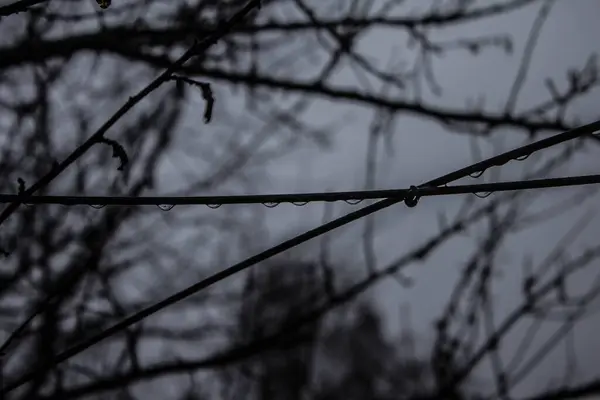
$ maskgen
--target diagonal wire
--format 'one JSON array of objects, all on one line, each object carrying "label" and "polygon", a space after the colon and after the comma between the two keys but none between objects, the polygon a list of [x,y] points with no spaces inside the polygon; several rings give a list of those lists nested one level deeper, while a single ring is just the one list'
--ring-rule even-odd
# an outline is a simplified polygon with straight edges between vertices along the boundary
[{"label": "diagonal wire", "polygon": [[12,15],[21,12],[27,11],[31,7],[45,2],[49,0],[18,0],[14,2],[4,6],[0,6],[0,18]]},{"label": "diagonal wire", "polygon": [[[118,333],[152,315],[216,283],[307,241],[383,209],[407,200],[405,196],[385,199],[355,211],[296,236],[249,258],[214,274],[164,299],[149,306],[118,322],[114,325],[58,354],[53,359],[34,368],[13,382],[5,386],[1,393],[5,394],[25,384],[36,377],[49,371],[57,365],[71,358],[105,339]],[[600,120],[530,144],[471,165],[447,174],[420,185],[418,189],[434,186],[441,186],[477,173],[482,172],[491,167],[504,165],[511,160],[528,156],[537,151],[586,135],[592,134],[600,129]]]},{"label": "diagonal wire", "polygon": [[[421,187],[414,187],[406,189],[367,190],[357,191],[254,195],[200,196],[63,196],[35,196],[27,199],[28,205],[46,205],[50,204],[70,206],[83,205],[100,207],[109,206],[138,206],[151,205],[158,206],[167,211],[178,205],[205,205],[213,208],[217,208],[223,205],[237,205],[260,204],[270,207],[286,203],[302,206],[316,202],[329,202],[344,201],[353,204],[364,200],[397,199],[401,201],[407,196],[425,197],[462,194],[492,193],[496,192],[577,186],[595,184],[600,184],[600,174],[550,178],[530,180],[523,180],[464,185]],[[12,195],[0,194],[0,204],[24,200],[21,195]]]}]

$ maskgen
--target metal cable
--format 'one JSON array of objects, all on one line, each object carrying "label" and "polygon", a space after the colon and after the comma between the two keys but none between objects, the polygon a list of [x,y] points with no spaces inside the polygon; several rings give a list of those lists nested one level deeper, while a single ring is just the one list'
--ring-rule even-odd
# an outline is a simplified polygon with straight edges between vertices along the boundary
[{"label": "metal cable", "polygon": [[[50,204],[67,206],[86,205],[98,209],[107,206],[146,206],[151,205],[159,207],[163,211],[168,211],[179,205],[203,205],[215,209],[225,205],[237,205],[260,204],[270,208],[283,204],[292,204],[299,207],[316,202],[332,202],[343,201],[351,205],[355,205],[365,200],[392,199],[403,199],[409,194],[418,197],[464,194],[474,194],[483,198],[494,192],[588,185],[600,183],[600,175],[584,175],[569,177],[511,181],[480,184],[427,187],[414,187],[410,189],[396,189],[353,191],[286,194],[212,196],[142,196],[138,197],[128,196],[54,196],[50,195],[27,197],[28,205],[46,205]],[[0,203],[21,202],[24,198],[20,195],[0,194]]]}]

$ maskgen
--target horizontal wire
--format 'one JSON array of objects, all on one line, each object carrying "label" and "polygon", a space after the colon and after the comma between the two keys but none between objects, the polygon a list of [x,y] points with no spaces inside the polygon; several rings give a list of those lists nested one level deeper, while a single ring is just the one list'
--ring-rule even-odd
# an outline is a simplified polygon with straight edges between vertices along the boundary
[{"label": "horizontal wire", "polygon": [[[216,273],[185,288],[125,318],[91,337],[73,345],[40,365],[34,367],[13,382],[9,383],[1,390],[2,394],[8,393],[25,384],[41,374],[45,374],[59,364],[69,359],[111,336],[120,332],[154,314],[193,295],[209,287],[218,282],[245,270],[272,257],[343,226],[406,200],[405,198],[388,198],[369,205],[307,231]],[[600,120],[547,138],[485,160],[442,176],[420,185],[418,189],[441,186],[498,165],[503,165],[511,160],[531,155],[535,152],[585,135],[589,135],[600,130]]]},{"label": "horizontal wire", "polygon": [[[70,206],[81,205],[92,206],[96,208],[107,206],[134,206],[153,205],[167,211],[178,205],[204,205],[215,208],[225,205],[238,205],[261,204],[270,207],[286,203],[302,206],[316,202],[333,202],[340,201],[351,202],[368,200],[387,199],[404,199],[408,194],[420,197],[465,194],[492,193],[497,192],[587,185],[600,183],[600,175],[582,175],[566,177],[475,184],[432,187],[415,187],[408,189],[395,189],[289,194],[244,195],[220,196],[137,196],[34,196],[27,199],[28,205],[42,205],[49,204]],[[20,195],[0,194],[0,203],[10,203],[24,200]]]}]

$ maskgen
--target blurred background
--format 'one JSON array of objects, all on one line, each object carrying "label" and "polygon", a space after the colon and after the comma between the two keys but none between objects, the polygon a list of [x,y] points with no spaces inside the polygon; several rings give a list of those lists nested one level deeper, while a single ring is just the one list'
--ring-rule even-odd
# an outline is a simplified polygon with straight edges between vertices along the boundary
[{"label": "blurred background", "polygon": [[[422,198],[414,209],[398,204],[311,241],[220,282],[57,365],[4,396],[9,399],[537,399],[593,398],[600,391],[598,315],[600,289],[598,187],[571,188]],[[144,99],[106,134],[125,148],[130,164],[121,172],[109,146],[96,145],[39,194],[74,195],[219,195],[407,188],[507,150],[599,119],[599,3],[594,0],[263,0],[263,5],[206,52],[187,62],[176,74],[210,84],[216,99],[211,123],[203,122],[205,100],[199,87],[167,83]],[[0,271],[0,326],[3,341],[35,310],[38,314],[3,356],[3,380],[9,385],[32,368],[52,361],[57,354],[146,306],[284,240],[370,203],[282,204],[271,209],[262,205],[178,206],[166,212],[156,207],[22,206],[0,228],[0,243],[5,254]],[[82,143],[133,95],[158,75],[192,44],[245,5],[247,0],[115,0],[103,11],[94,0],[51,0],[0,19],[0,193],[17,194],[20,178],[29,187]],[[464,184],[599,173],[600,140],[587,136],[458,182]],[[14,0],[1,0],[0,10]]]}]

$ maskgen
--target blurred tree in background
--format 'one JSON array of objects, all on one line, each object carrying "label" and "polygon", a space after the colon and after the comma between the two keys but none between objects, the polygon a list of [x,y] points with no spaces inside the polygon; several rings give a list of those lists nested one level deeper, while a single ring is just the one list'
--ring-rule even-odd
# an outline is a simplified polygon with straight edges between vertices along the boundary
[{"label": "blurred tree in background", "polygon": [[[543,362],[543,355],[563,342],[571,328],[593,308],[600,286],[586,274],[589,289],[566,290],[567,280],[578,272],[592,270],[600,253],[597,243],[590,247],[574,246],[574,237],[592,217],[581,218],[549,254],[524,262],[525,272],[517,275],[515,297],[523,300],[514,310],[498,316],[492,285],[503,264],[501,249],[511,248],[510,238],[594,198],[595,189],[576,190],[542,210],[531,207],[539,192],[497,194],[486,200],[468,198],[454,217],[441,218],[430,239],[394,249],[394,260],[379,263],[372,241],[377,229],[368,219],[363,235],[354,235],[351,247],[365,249],[360,271],[333,250],[304,247],[215,286],[85,351],[6,395],[10,399],[352,399],[511,398],[512,388]],[[400,116],[430,121],[447,130],[485,139],[504,129],[526,141],[578,126],[564,110],[598,87],[597,59],[575,60],[562,82],[547,81],[548,95],[525,110],[517,107],[538,32],[554,2],[545,0],[453,1],[351,0],[264,0],[261,8],[210,49],[182,66],[176,74],[210,83],[217,102],[211,125],[200,125],[205,104],[201,92],[193,86],[164,85],[127,113],[107,135],[125,148],[130,164],[121,172],[109,146],[95,146],[40,194],[140,195],[161,194],[193,195],[254,193],[262,188],[285,158],[303,149],[335,149],[334,133],[342,123],[316,121],[314,110],[370,110],[374,117],[368,135],[365,189],[373,187],[378,144],[384,139],[388,150]],[[6,337],[35,310],[42,310],[4,356],[3,380],[8,383],[69,347],[132,313],[272,243],[274,235],[264,207],[236,206],[213,210],[202,207],[180,207],[168,212],[146,207],[24,206],[0,227],[0,240],[5,255],[0,272],[0,327]],[[116,0],[104,11],[93,0],[51,0],[0,19],[0,193],[17,193],[20,180],[30,186],[84,141],[134,93],[175,61],[193,42],[233,15],[247,0]],[[406,289],[412,282],[399,270],[428,261],[446,245],[460,240],[476,229],[473,251],[461,257],[460,276],[434,331],[433,342],[386,334],[383,316],[362,294],[380,282],[393,277]],[[514,52],[513,38],[528,45],[504,107],[442,102],[436,74],[446,55],[461,51],[466,60]],[[586,137],[560,149],[518,174],[524,178],[545,177],[570,164],[576,155],[597,144]],[[529,37],[512,38],[480,31],[490,20],[534,9],[540,10]],[[600,392],[600,376],[582,383],[566,380],[534,393],[537,399],[578,397]],[[396,38],[397,51],[386,59],[372,57],[364,43],[375,31]],[[510,362],[503,362],[499,344],[517,323],[531,323]],[[540,345],[540,353],[525,357],[541,324],[552,321],[558,334]],[[484,361],[492,365],[491,379],[484,385],[475,372]],[[455,263],[437,257],[435,267],[457,269]],[[427,354],[414,351],[415,343],[428,347]],[[482,23],[475,33],[471,24]]]}]

